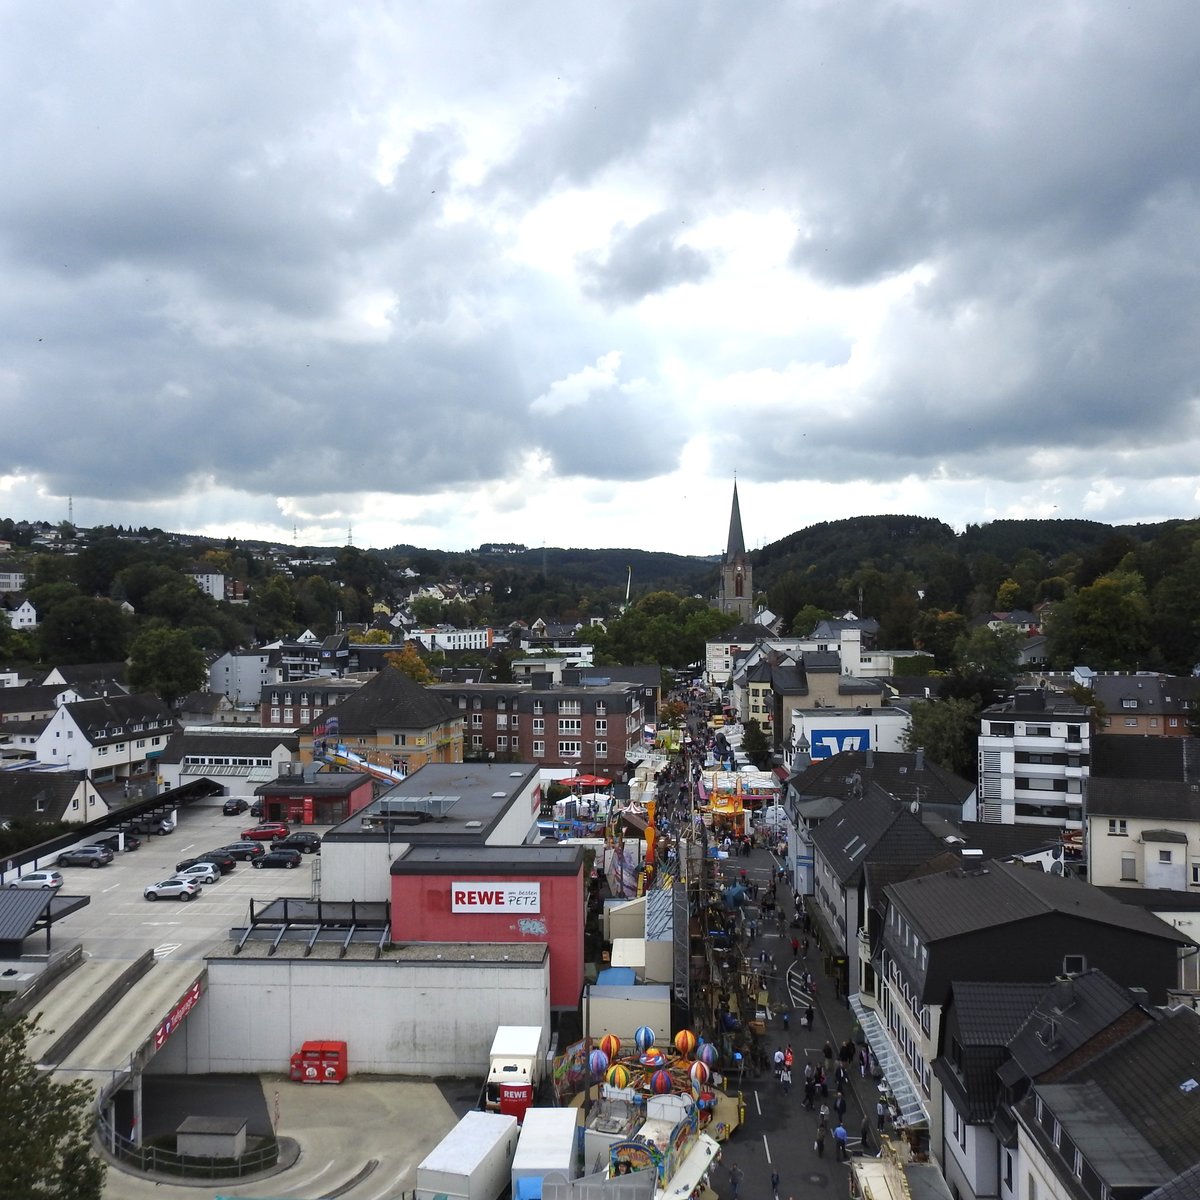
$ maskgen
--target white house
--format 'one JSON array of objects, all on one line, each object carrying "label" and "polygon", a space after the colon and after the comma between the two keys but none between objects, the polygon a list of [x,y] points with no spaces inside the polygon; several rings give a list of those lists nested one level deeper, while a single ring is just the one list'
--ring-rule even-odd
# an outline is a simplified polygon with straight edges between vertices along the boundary
[{"label": "white house", "polygon": [[33,605],[28,598],[17,594],[9,593],[0,598],[0,607],[14,630],[32,629],[37,626],[37,612]]},{"label": "white house", "polygon": [[97,782],[111,782],[147,773],[161,754],[176,724],[157,696],[140,694],[114,696],[65,704],[58,708],[38,737],[36,745],[37,757],[40,762],[85,771]]},{"label": "white house", "polygon": [[271,654],[267,648],[259,648],[254,650],[227,652],[214,661],[209,669],[209,690],[224,695],[236,706],[258,706],[263,687],[275,680],[276,671],[270,665]]},{"label": "white house", "polygon": [[197,571],[188,572],[189,577],[195,582],[199,589],[214,600],[223,601],[226,596],[224,573],[217,572]]}]

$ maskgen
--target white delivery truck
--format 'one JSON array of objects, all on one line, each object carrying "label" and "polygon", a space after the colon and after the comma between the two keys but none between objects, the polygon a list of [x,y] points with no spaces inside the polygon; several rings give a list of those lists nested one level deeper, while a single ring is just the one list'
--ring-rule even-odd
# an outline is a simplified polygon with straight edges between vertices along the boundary
[{"label": "white delivery truck", "polygon": [[510,1185],[512,1164],[518,1136],[518,1126],[515,1117],[472,1109],[460,1121],[417,1167],[415,1200],[435,1200],[438,1196],[450,1200],[498,1200]]},{"label": "white delivery truck", "polygon": [[532,1026],[498,1026],[490,1052],[488,1073],[483,1092],[481,1107],[488,1111],[497,1111],[514,1116],[520,1121],[526,1109],[532,1105],[543,1075],[549,1038],[544,1027]]},{"label": "white delivery truck", "polygon": [[512,1186],[512,1200],[542,1200],[542,1178],[551,1173],[558,1173],[568,1180],[576,1178],[578,1121],[581,1110],[577,1107],[560,1108],[531,1108],[526,1111],[511,1170]]}]

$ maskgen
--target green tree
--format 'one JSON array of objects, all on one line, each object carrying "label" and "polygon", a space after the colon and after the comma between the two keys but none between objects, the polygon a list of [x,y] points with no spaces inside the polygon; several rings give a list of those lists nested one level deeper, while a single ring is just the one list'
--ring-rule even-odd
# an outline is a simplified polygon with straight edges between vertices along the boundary
[{"label": "green tree", "polygon": [[33,1200],[99,1200],[103,1192],[106,1166],[91,1150],[92,1103],[90,1086],[86,1081],[58,1082],[51,1074],[39,1071],[29,1057],[28,1046],[33,1026],[25,1017],[0,1021],[0,1196],[29,1198]]},{"label": "green tree", "polygon": [[976,774],[980,703],[978,697],[964,698],[950,697],[913,706],[911,724],[904,737],[905,750],[912,751],[923,747],[929,760],[968,779],[974,779]]},{"label": "green tree", "polygon": [[129,634],[129,622],[122,610],[112,602],[84,597],[77,597],[65,601],[52,610],[38,628],[43,657],[46,661],[69,664],[123,661],[126,656]]},{"label": "green tree", "polygon": [[281,576],[272,576],[262,585],[253,590],[249,606],[251,618],[260,637],[266,639],[279,637],[291,632],[295,616],[295,602],[289,582]]},{"label": "green tree", "polygon": [[658,714],[658,723],[668,728],[677,728],[682,724],[687,712],[687,705],[680,701],[664,701],[659,705]]},{"label": "green tree", "polygon": [[1003,681],[1010,681],[1016,676],[1018,669],[1019,648],[1023,639],[1021,633],[1013,627],[1007,625],[994,629],[987,625],[981,625],[960,636],[955,646],[955,653],[959,670],[964,673],[972,673]]},{"label": "green tree", "polygon": [[130,649],[129,680],[134,691],[151,691],[157,694],[170,707],[181,697],[200,688],[206,680],[205,658],[185,631],[160,627],[147,629],[136,638]]},{"label": "green tree", "polygon": [[954,611],[927,612],[920,613],[914,626],[914,646],[933,655],[935,665],[942,670],[949,670],[955,663],[955,646],[958,640],[966,631],[966,622],[961,613]]},{"label": "green tree", "polygon": [[442,620],[443,602],[435,596],[427,595],[422,595],[415,598],[409,606],[411,612],[415,621],[421,625],[428,626],[439,624]]},{"label": "green tree", "polygon": [[820,621],[830,618],[833,614],[830,610],[811,604],[805,604],[798,609],[791,621],[789,627],[790,636],[803,638],[809,636]]},{"label": "green tree", "polygon": [[1000,583],[996,595],[996,611],[1007,612],[1019,607],[1022,596],[1022,587],[1017,581],[1011,578],[1007,578]]},{"label": "green tree", "polygon": [[743,725],[741,747],[743,755],[760,770],[769,770],[773,751],[769,740],[757,719],[749,718]]},{"label": "green tree", "polygon": [[1062,665],[1086,664],[1096,669],[1125,670],[1139,668],[1149,649],[1149,607],[1142,578],[1136,572],[1116,571],[1104,575],[1055,606],[1047,624],[1047,632],[1052,660]]}]

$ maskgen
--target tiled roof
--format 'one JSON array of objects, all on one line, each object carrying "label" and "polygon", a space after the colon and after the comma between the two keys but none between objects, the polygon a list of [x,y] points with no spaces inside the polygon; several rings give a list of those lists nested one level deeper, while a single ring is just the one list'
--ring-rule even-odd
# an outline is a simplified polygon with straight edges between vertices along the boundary
[{"label": "tiled roof", "polygon": [[[426,730],[458,718],[458,709],[439,694],[426,688],[396,668],[386,667],[338,706],[337,711],[339,737],[351,733],[374,733],[381,729],[403,729]],[[314,725],[327,720],[324,716],[302,728],[304,732],[311,733]]]},{"label": "tiled roof", "polygon": [[1186,936],[1150,914],[1115,902],[1098,889],[1077,879],[1056,876],[1031,867],[991,861],[977,868],[944,872],[891,885],[888,892],[927,943],[1026,920],[1050,913],[1068,911],[1074,917],[1179,942],[1189,941]]},{"label": "tiled roof", "polygon": [[1145,1195],[1141,1200],[1196,1200],[1200,1195],[1200,1160],[1195,1165],[1182,1172],[1173,1179]]},{"label": "tiled roof", "polygon": [[124,685],[127,681],[127,664],[123,662],[87,664],[61,665],[55,668],[65,681],[71,685],[96,685],[108,681],[114,681]]},{"label": "tiled roof", "polygon": [[960,1038],[965,1046],[990,1045],[1004,1047],[1026,1022],[1046,990],[1046,985],[1041,983],[960,981],[953,984],[953,1004],[956,1011]]},{"label": "tiled roof", "polygon": [[31,685],[13,688],[0,688],[0,715],[11,713],[21,714],[52,711],[56,707],[55,702],[56,698],[63,693],[70,690],[70,685],[61,684]]}]

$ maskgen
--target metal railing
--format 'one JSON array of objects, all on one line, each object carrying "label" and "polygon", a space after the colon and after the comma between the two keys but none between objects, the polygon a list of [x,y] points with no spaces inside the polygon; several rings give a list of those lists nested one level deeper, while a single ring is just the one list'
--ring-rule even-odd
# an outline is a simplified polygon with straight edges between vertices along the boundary
[{"label": "metal railing", "polygon": [[136,1170],[150,1174],[192,1180],[236,1179],[270,1170],[277,1164],[279,1157],[279,1144],[273,1136],[237,1159],[186,1155],[157,1146],[146,1144],[139,1145],[117,1131],[106,1111],[102,1110],[97,1119],[96,1130],[99,1141],[113,1157]]}]

